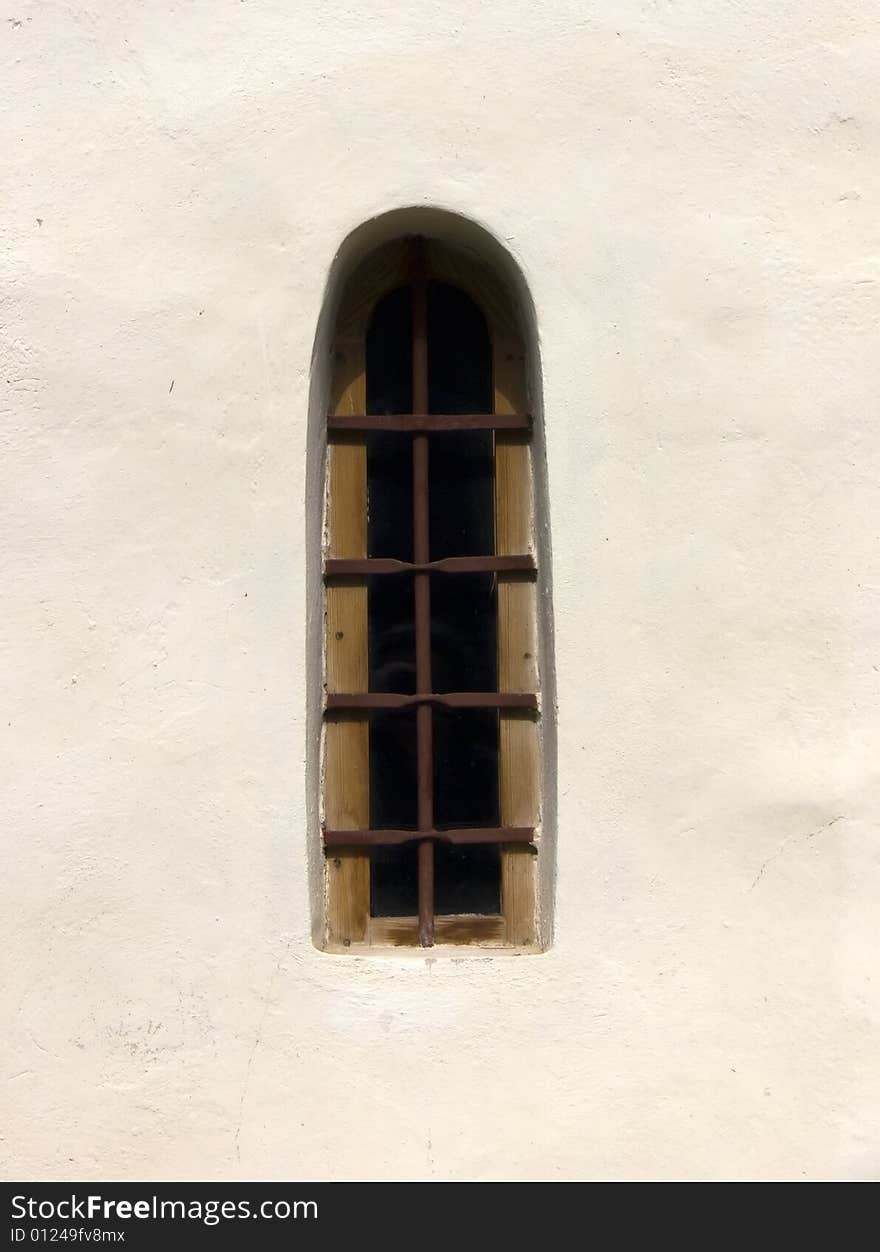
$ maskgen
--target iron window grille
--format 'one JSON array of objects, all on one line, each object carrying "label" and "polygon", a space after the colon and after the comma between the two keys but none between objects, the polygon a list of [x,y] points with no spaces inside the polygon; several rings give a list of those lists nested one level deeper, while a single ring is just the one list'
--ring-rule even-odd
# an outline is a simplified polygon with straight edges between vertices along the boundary
[{"label": "iron window grille", "polygon": [[415,709],[416,739],[417,829],[347,828],[322,825],[323,847],[329,855],[341,849],[365,849],[416,842],[418,851],[418,944],[423,947],[433,946],[435,931],[434,884],[435,843],[459,844],[535,845],[535,826],[503,825],[438,829],[435,824],[433,734],[435,709],[481,709],[514,710],[537,717],[540,708],[535,692],[487,691],[438,692],[433,690],[431,646],[431,580],[475,573],[507,574],[534,581],[538,568],[531,552],[431,558],[429,527],[430,496],[429,463],[432,436],[452,431],[503,431],[529,437],[533,425],[528,413],[437,414],[429,412],[428,379],[428,268],[424,238],[410,241],[408,283],[411,293],[412,414],[327,414],[328,438],[393,431],[412,437],[412,492],[413,560],[407,561],[383,557],[324,558],[323,581],[329,587],[372,577],[393,578],[408,574],[413,579],[415,639],[415,693],[372,691],[328,692],[324,699],[324,718],[329,721],[381,710],[389,713]]}]

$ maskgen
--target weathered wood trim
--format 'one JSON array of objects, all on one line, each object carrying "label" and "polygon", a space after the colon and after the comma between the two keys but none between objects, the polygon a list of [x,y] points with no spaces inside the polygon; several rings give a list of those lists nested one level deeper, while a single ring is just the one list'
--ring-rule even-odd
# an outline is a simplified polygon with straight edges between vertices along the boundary
[{"label": "weathered wood trim", "polygon": [[[336,829],[358,829],[369,824],[369,728],[367,716],[326,723],[324,730],[324,808],[326,824]],[[328,446],[326,557],[361,558],[367,555],[367,500],[366,437],[347,434],[334,437]],[[364,578],[355,583],[327,586],[325,605],[325,672],[327,692],[364,692],[368,690],[367,588]],[[328,945],[347,946],[367,940],[369,921],[370,881],[369,851],[362,848],[337,849],[326,860],[326,938]],[[356,333],[334,342],[331,402],[335,413],[361,412],[365,406],[364,335]]]},{"label": "weathered wood trim", "polygon": [[[434,916],[434,945],[460,945],[494,947],[503,947],[506,943],[506,922],[502,915],[455,915],[451,916]],[[370,942],[371,946],[418,947],[418,918],[372,918],[370,924]]]},{"label": "weathered wood trim", "polygon": [[[533,551],[533,493],[530,441],[520,433],[497,432],[495,439],[495,514],[497,554]],[[497,575],[499,691],[538,692],[535,585],[507,574]],[[500,711],[500,815],[502,825],[539,825],[539,729],[534,720],[512,710]],[[536,855],[533,849],[510,844],[502,846],[502,909],[506,924],[506,940],[512,946],[533,946],[539,941],[536,902]],[[519,340],[499,326],[493,329],[493,357],[496,412],[523,412],[527,397],[524,355]]]}]

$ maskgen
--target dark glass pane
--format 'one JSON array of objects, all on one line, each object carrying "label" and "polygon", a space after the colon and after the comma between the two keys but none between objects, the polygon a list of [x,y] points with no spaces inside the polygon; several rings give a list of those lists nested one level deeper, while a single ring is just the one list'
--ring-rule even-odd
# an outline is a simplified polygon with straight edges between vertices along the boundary
[{"label": "dark glass pane", "polygon": [[[454,432],[432,436],[429,465],[430,499],[430,543],[432,559],[494,553],[494,440],[491,432]],[[434,714],[434,805],[436,827],[496,826],[499,822],[498,775],[498,714],[491,710],[457,711],[437,709]],[[432,578],[432,678],[435,691],[497,689],[497,620],[495,582],[493,575],[451,575]],[[476,413],[493,411],[490,341],[483,315],[463,292],[437,284],[429,292],[429,398],[432,413]],[[500,913],[500,859],[497,845],[451,845],[435,844],[435,913]]]},{"label": "dark glass pane", "polygon": [[407,694],[415,692],[415,640],[413,580],[411,575],[379,576],[368,578],[368,620],[369,688],[371,692],[393,692]]},{"label": "dark glass pane", "polygon": [[[431,435],[429,461],[431,558],[494,552],[494,457],[491,431]],[[433,710],[435,823],[439,827],[498,825],[498,715],[494,710]],[[497,639],[495,581],[491,574],[431,577],[433,690],[494,690],[497,685]],[[434,283],[429,289],[429,399],[431,412],[462,413],[492,411],[491,345],[482,314],[462,292]],[[368,436],[368,555],[412,560],[412,439],[407,435],[383,434]],[[370,737],[371,827],[415,829],[417,824],[415,712],[372,714]],[[412,577],[377,577],[369,580],[369,683],[372,691],[413,692],[415,643]],[[408,290],[392,293],[377,307],[367,337],[367,410],[370,414],[411,412],[411,308]],[[497,845],[434,845],[436,914],[500,912],[500,859]],[[415,916],[418,911],[418,843],[371,849],[371,912],[373,916]]]},{"label": "dark glass pane", "polygon": [[437,575],[432,580],[432,682],[435,691],[495,691],[497,687],[497,636],[496,581],[493,574],[457,574],[445,576]]},{"label": "dark glass pane", "polygon": [[430,548],[432,560],[450,556],[485,555],[494,553],[494,442],[491,430],[436,434],[431,437],[429,456],[429,484]]},{"label": "dark glass pane", "polygon": [[446,285],[431,283],[428,294],[429,372],[429,408],[432,413],[462,414],[491,412],[493,402],[490,340],[485,319],[479,309],[463,291]]},{"label": "dark glass pane", "polygon": [[[412,440],[406,435],[379,433],[367,437],[368,556],[412,560]],[[402,714],[374,713],[370,719],[370,823],[372,828],[414,828],[417,824],[415,745],[415,712]],[[378,577],[368,580],[369,690],[408,692],[414,691],[414,615],[412,578]],[[367,413],[405,413],[411,411],[411,297],[408,287],[391,293],[376,308],[366,335]],[[371,910],[375,916],[409,915],[417,911],[417,883],[413,847],[391,847],[371,850]]]},{"label": "dark glass pane", "polygon": [[501,912],[500,889],[500,856],[498,846],[489,844],[453,845],[438,843],[435,847],[435,913],[439,915],[460,914],[496,914]]},{"label": "dark glass pane", "polygon": [[418,915],[418,846],[415,842],[397,846],[376,847],[371,850],[371,917],[413,917]]},{"label": "dark glass pane", "polygon": [[[438,710],[434,714],[434,782],[435,824],[439,829],[499,825],[498,776],[498,713],[491,710]],[[371,718],[371,825],[375,828],[415,828],[418,822],[415,777],[415,714],[408,712],[374,714]],[[476,913],[488,914],[500,912],[500,863],[497,845],[449,845],[435,844],[435,912],[439,914]],[[418,909],[416,844],[374,848],[371,853],[371,914],[375,916],[416,916]]]},{"label": "dark glass pane", "polygon": [[[370,825],[376,829],[417,828],[416,749],[415,711],[393,712],[376,712],[370,715]],[[371,848],[371,916],[414,916],[418,911],[417,866],[415,844]]]},{"label": "dark glass pane", "polygon": [[370,753],[371,775],[370,818],[371,828],[417,828],[416,749],[415,709],[400,711],[372,711],[370,715]]},{"label": "dark glass pane", "polygon": [[[432,560],[448,556],[489,554],[494,551],[494,465],[492,432],[484,431],[451,433],[431,438],[429,470],[430,492],[430,544]],[[470,413],[491,412],[493,403],[490,341],[483,314],[463,292],[437,283],[429,289],[429,402],[432,413]]]},{"label": "dark glass pane", "polygon": [[[438,829],[477,826],[497,826],[499,822],[498,763],[498,713],[492,710],[438,710],[434,716],[434,775],[435,823]],[[472,913],[500,913],[500,859],[497,845],[449,845],[438,843],[435,847],[435,911],[439,914]]]},{"label": "dark glass pane", "polygon": [[[496,914],[500,912],[500,857],[497,845],[451,845],[439,843],[435,845],[435,915],[476,914]],[[400,846],[374,848],[371,853],[371,917],[413,917],[418,915],[418,843],[410,843]]]},{"label": "dark glass pane", "polygon": [[[367,436],[368,480],[368,555],[372,557],[392,557],[407,561],[412,559],[412,445],[410,436],[390,433],[374,433]],[[368,414],[411,413],[412,402],[411,291],[408,287],[396,290],[379,302],[372,316],[366,338],[366,401]]]},{"label": "dark glass pane", "polygon": [[367,441],[368,556],[411,561],[413,557],[413,464],[411,435],[381,432],[368,434]]},{"label": "dark glass pane", "polygon": [[412,359],[411,292],[409,287],[401,287],[384,297],[377,305],[370,320],[366,337],[366,392],[367,414],[398,414],[412,412]]},{"label": "dark glass pane", "polygon": [[[497,845],[453,845],[437,843],[435,847],[435,915],[476,914],[496,914],[500,912],[500,857]],[[414,842],[394,847],[378,847],[371,850],[371,917],[413,917],[418,915],[418,844]]]},{"label": "dark glass pane", "polygon": [[498,765],[498,710],[447,709],[439,708],[434,711],[433,721],[435,826],[441,827],[497,826],[499,822]]}]

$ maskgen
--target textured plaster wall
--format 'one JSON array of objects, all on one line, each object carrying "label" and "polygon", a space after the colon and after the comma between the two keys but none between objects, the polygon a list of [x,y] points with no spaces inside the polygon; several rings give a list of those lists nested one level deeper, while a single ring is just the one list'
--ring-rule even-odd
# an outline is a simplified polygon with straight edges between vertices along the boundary
[{"label": "textured plaster wall", "polygon": [[[0,24],[2,416],[3,894],[2,1173],[38,1177],[875,1177],[880,1169],[877,937],[878,552],[878,6],[865,0],[540,2],[351,5],[334,0],[69,3],[5,0]],[[553,534],[558,710],[558,876],[554,948],[542,958],[360,960],[322,956],[311,943],[307,851],[307,433],[312,348],[334,251],[360,221],[413,203],[438,206],[481,222],[510,251],[533,296],[540,336]]]}]

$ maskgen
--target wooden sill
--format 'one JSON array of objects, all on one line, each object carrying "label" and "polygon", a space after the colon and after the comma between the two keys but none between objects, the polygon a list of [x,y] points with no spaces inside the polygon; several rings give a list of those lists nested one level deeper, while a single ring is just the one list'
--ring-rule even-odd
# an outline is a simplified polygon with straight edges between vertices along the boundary
[{"label": "wooden sill", "polygon": [[364,954],[375,949],[409,949],[428,957],[435,949],[447,947],[514,950],[506,940],[506,923],[503,914],[491,915],[457,915],[439,916],[435,918],[435,948],[420,949],[418,942],[418,920],[414,917],[385,917],[369,919],[366,940],[362,943],[353,943],[346,946],[335,943],[328,945],[326,951]]}]

